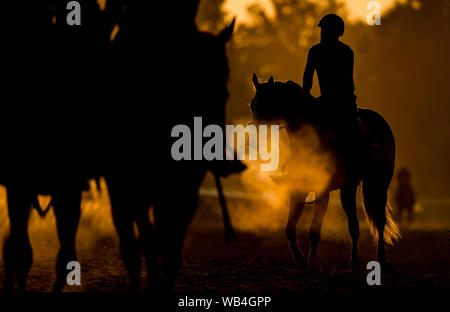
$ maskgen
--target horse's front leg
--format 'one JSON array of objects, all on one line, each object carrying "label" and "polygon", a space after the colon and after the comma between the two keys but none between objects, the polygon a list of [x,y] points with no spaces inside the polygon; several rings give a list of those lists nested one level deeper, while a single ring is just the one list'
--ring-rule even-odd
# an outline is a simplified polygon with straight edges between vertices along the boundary
[{"label": "horse's front leg", "polygon": [[325,216],[326,211],[329,201],[329,192],[326,192],[320,196],[316,201],[315,210],[309,233],[310,239],[310,250],[308,260],[308,268],[312,271],[318,271],[319,268],[317,252],[319,241],[320,243],[320,236],[322,223]]},{"label": "horse's front leg", "polygon": [[28,223],[31,204],[31,200],[28,192],[22,192],[19,187],[10,187],[8,190],[8,209],[10,224],[10,233],[5,242],[3,255],[5,268],[5,291],[10,292],[14,291],[14,276],[16,277],[20,292],[24,292],[26,279],[32,265],[32,250],[28,233]]},{"label": "horse's front leg", "polygon": [[76,249],[75,244],[77,231],[81,215],[81,198],[80,191],[76,188],[72,189],[56,192],[52,200],[54,209],[54,213],[56,218],[57,232],[60,243],[60,248],[57,256],[56,267],[56,281],[53,287],[53,292],[61,292],[66,284],[68,273],[67,264],[72,261],[77,261]]},{"label": "horse's front leg", "polygon": [[171,292],[175,289],[175,280],[182,263],[182,249],[185,236],[189,225],[194,216],[198,202],[198,196],[194,191],[194,195],[188,191],[179,191],[179,197],[173,196],[170,200],[169,198],[163,203],[156,204],[154,208],[154,213],[157,232],[157,239],[159,243],[158,247],[161,254],[161,266],[163,277],[160,291]]},{"label": "horse's front leg", "polygon": [[303,211],[305,204],[307,194],[302,194],[296,193],[291,196],[290,201],[290,205],[288,221],[285,230],[294,261],[304,268],[307,264],[307,260],[300,248],[297,239],[296,230],[296,226]]},{"label": "horse's front leg", "polygon": [[126,188],[129,184],[124,185],[121,181],[125,180],[124,177],[118,176],[107,177],[107,182],[110,195],[111,205],[111,209],[114,225],[118,235],[120,246],[120,252],[126,268],[128,272],[130,281],[129,290],[132,292],[138,292],[140,289],[140,283],[141,261],[139,250],[139,247],[134,230],[134,213],[137,206],[139,209],[139,204],[134,200],[130,200],[136,197],[132,196],[133,192]]}]

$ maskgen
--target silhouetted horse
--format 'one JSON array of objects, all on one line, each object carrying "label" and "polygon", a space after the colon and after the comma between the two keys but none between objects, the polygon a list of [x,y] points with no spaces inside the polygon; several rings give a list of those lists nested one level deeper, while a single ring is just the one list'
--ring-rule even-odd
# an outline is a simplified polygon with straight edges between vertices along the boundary
[{"label": "silhouetted horse", "polygon": [[[112,151],[105,157],[110,163],[105,177],[110,191],[113,217],[120,240],[121,253],[130,276],[131,290],[139,290],[139,278],[141,263],[140,256],[142,251],[146,261],[148,284],[155,290],[173,290],[176,275],[181,263],[181,253],[185,234],[196,210],[200,185],[211,164],[204,161],[173,161],[171,154],[171,144],[179,138],[172,138],[172,128],[177,124],[193,125],[194,116],[202,116],[204,124],[225,125],[225,106],[228,95],[227,82],[229,72],[225,46],[232,34],[234,23],[225,29],[217,36],[197,31],[194,22],[197,1],[185,1],[179,6],[159,11],[171,15],[166,18],[171,21],[161,29],[161,17],[151,18],[144,15],[165,4],[148,2],[128,2],[125,11],[119,11],[119,31],[114,42],[118,76],[114,76],[112,92],[113,96],[110,111],[115,111],[108,121],[106,137],[112,140],[106,146]],[[136,236],[134,225],[139,229]],[[120,121],[120,127],[113,124]]]},{"label": "silhouetted horse", "polygon": [[[313,270],[318,270],[317,250],[320,239],[320,230],[329,200],[329,191],[340,189],[342,206],[348,218],[348,225],[352,240],[352,248],[351,269],[357,271],[360,265],[358,253],[359,225],[356,210],[356,193],[358,185],[362,182],[363,203],[372,234],[378,241],[377,258],[383,265],[386,261],[385,243],[391,243],[399,237],[399,232],[391,214],[391,208],[387,200],[387,192],[394,171],[395,149],[395,141],[389,125],[381,116],[372,110],[359,108],[357,113],[363,131],[363,142],[360,154],[362,158],[358,174],[359,178],[347,175],[345,169],[339,168],[344,162],[340,163],[326,190],[316,198],[316,205],[314,215],[309,234],[310,238],[310,248],[309,259],[305,258],[298,244],[296,234],[296,225],[302,213],[308,193],[296,194],[291,197],[289,216],[286,228],[286,233],[293,256],[296,262]],[[292,81],[284,82],[274,82],[272,76],[267,83],[259,83],[258,78],[254,74],[253,81],[256,88],[256,93],[251,103],[253,118],[256,123],[284,124],[292,137],[304,125],[309,124],[315,127],[321,137],[325,147],[330,145],[326,136],[328,124],[323,124],[321,108],[312,97],[304,92],[301,86]]]},{"label": "silhouetted horse", "polygon": [[94,158],[97,138],[92,136],[95,117],[92,109],[102,101],[98,91],[103,84],[101,60],[108,37],[103,21],[98,18],[101,14],[95,0],[82,0],[82,26],[70,26],[66,24],[67,1],[5,1],[2,22],[2,39],[5,53],[2,58],[3,89],[1,93],[2,99],[2,121],[0,125],[0,133],[2,140],[0,182],[7,187],[8,209],[10,224],[10,234],[4,245],[5,289],[12,290],[16,279],[20,290],[24,292],[26,278],[32,263],[32,252],[27,228],[31,204],[37,205],[37,194],[51,194],[57,225],[57,231],[61,246],[57,257],[55,290],[60,291],[64,287],[68,271],[66,267],[68,262],[76,260],[75,238],[80,216],[80,197],[88,178],[98,176],[99,172]]}]

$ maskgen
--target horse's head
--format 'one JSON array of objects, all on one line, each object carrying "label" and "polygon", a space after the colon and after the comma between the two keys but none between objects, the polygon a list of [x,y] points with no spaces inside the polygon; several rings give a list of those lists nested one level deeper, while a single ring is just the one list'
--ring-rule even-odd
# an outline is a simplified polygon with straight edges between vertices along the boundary
[{"label": "horse's head", "polygon": [[253,116],[253,123],[259,123],[284,125],[290,128],[297,128],[306,123],[312,118],[312,97],[304,91],[300,85],[292,81],[282,82],[274,81],[272,76],[266,83],[260,83],[256,74],[253,74],[253,83],[256,89],[256,93],[250,105]]},{"label": "horse's head", "polygon": [[[229,70],[228,61],[226,53],[226,44],[231,38],[234,29],[235,21],[234,21],[217,35],[201,32],[197,33],[193,41],[192,52],[189,56],[191,58],[185,61],[190,63],[189,68],[189,81],[185,81],[189,87],[190,95],[194,96],[191,102],[197,105],[199,113],[211,116],[215,119],[218,118],[222,119],[225,111],[225,106],[228,96],[227,82],[229,77]],[[211,122],[219,122],[219,120],[211,120]]]}]

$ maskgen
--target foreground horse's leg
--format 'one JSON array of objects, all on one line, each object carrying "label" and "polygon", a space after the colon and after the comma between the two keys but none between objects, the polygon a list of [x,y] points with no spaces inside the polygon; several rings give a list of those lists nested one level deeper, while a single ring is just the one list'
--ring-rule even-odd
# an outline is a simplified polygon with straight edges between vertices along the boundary
[{"label": "foreground horse's leg", "polygon": [[77,260],[75,245],[76,235],[80,218],[81,211],[80,210],[81,199],[79,191],[70,191],[72,192],[57,193],[52,200],[56,219],[58,236],[60,243],[60,249],[57,256],[56,269],[56,281],[53,288],[53,291],[58,292],[62,291],[66,283],[68,271],[67,266],[69,262]]},{"label": "foreground horse's leg", "polygon": [[291,196],[288,221],[285,230],[287,238],[289,242],[290,249],[295,262],[305,268],[307,264],[307,260],[300,248],[297,240],[296,229],[297,224],[302,213],[305,205],[307,194],[302,194],[296,193]]},{"label": "foreground horse's leg", "polygon": [[158,262],[159,252],[158,243],[156,237],[156,230],[153,225],[150,221],[149,214],[149,209],[141,209],[141,210],[136,217],[136,221],[139,231],[139,244],[145,258],[146,263],[147,277],[148,286],[151,291],[158,291],[161,287],[160,270]]},{"label": "foreground horse's leg", "polygon": [[129,275],[130,279],[130,289],[133,293],[139,291],[140,287],[140,278],[141,262],[138,242],[134,232],[134,223],[133,210],[137,208],[132,205],[124,194],[128,194],[128,192],[114,186],[112,182],[108,180],[108,186],[110,191],[112,214],[114,223],[120,242],[120,252]]},{"label": "foreground horse's leg", "polygon": [[185,236],[189,225],[196,211],[198,200],[198,194],[196,189],[191,189],[191,191],[186,190],[177,194],[177,198],[168,199],[162,204],[155,205],[155,220],[158,232],[158,239],[161,244],[160,249],[162,260],[162,267],[164,282],[162,290],[170,292],[174,289],[176,277],[181,266],[182,262],[182,248]]},{"label": "foreground horse's leg", "polygon": [[317,251],[320,240],[320,236],[322,223],[328,206],[329,200],[329,192],[326,192],[319,197],[316,201],[315,209],[313,218],[310,229],[310,250],[308,260],[308,268],[312,271],[318,271],[319,268],[318,261]]},{"label": "foreground horse's leg", "polygon": [[5,280],[5,291],[13,291],[14,283],[14,274],[16,276],[20,292],[25,292],[25,287],[26,279],[32,264],[32,251],[28,233],[28,223],[31,201],[21,192],[16,192],[13,190],[8,190],[7,199],[8,197],[8,210],[10,222],[10,233],[5,243],[4,248]]},{"label": "foreground horse's leg", "polygon": [[360,263],[358,255],[358,242],[360,233],[359,228],[359,222],[357,217],[356,204],[356,198],[357,184],[353,184],[342,189],[340,194],[342,206],[348,218],[348,226],[352,241],[351,267],[352,271],[354,272],[358,271],[360,267]]}]

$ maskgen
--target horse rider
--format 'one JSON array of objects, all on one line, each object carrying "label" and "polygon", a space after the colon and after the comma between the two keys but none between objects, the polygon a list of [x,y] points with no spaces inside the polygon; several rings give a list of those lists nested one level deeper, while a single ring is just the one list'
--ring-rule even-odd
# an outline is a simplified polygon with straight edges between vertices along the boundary
[{"label": "horse rider", "polygon": [[354,58],[354,54],[351,48],[338,39],[344,34],[344,22],[341,17],[335,14],[328,14],[321,19],[318,25],[321,29],[321,37],[320,42],[312,47],[309,51],[303,78],[303,85],[304,91],[310,94],[313,82],[313,78],[314,72],[317,72],[321,95],[317,100],[318,104],[323,108],[320,113],[325,117],[324,121],[331,129],[335,138],[333,147],[337,153],[338,157],[342,158],[348,173],[354,174],[357,169],[358,162],[356,149],[360,140],[360,128],[357,116],[357,112],[356,97],[354,93],[355,88],[353,78]]}]

